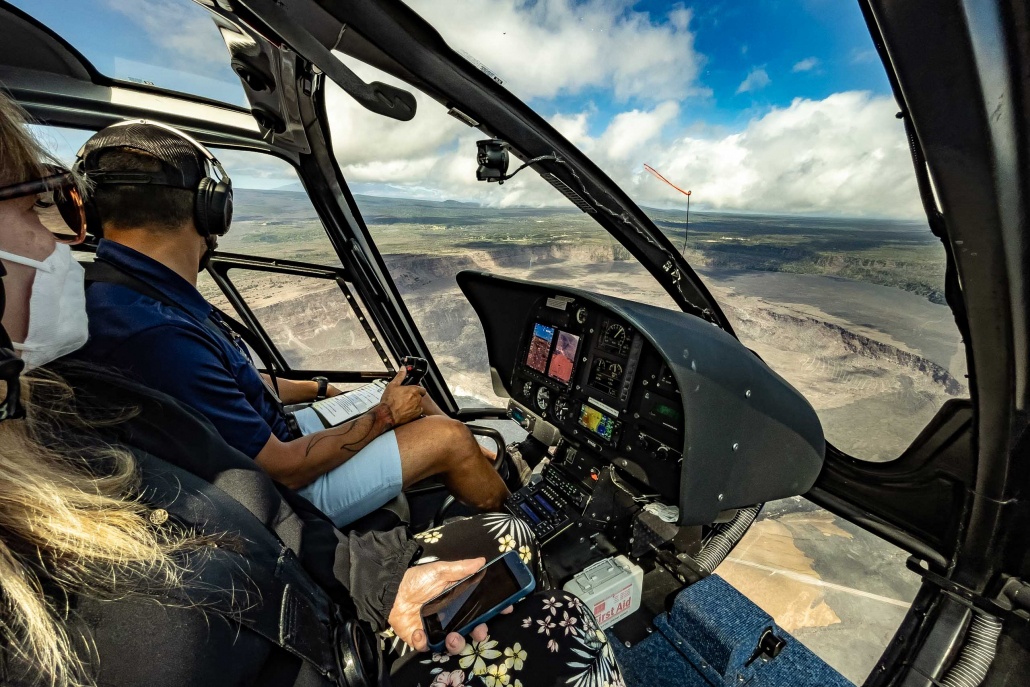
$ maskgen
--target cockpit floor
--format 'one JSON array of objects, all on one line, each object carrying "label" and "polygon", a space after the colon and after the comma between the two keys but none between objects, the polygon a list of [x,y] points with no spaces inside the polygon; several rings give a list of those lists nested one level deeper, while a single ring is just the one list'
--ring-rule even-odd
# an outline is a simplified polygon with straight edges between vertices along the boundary
[{"label": "cockpit floor", "polygon": [[[711,687],[715,685],[746,685],[756,687],[853,687],[852,683],[820,659],[806,647],[776,625],[771,617],[717,575],[713,575],[689,587],[679,594],[670,613],[655,619],[656,632],[631,648],[624,647],[609,630],[607,634],[629,686],[672,685],[678,687]],[[770,627],[775,636],[786,641],[782,649],[773,659],[756,650],[763,635]]]}]

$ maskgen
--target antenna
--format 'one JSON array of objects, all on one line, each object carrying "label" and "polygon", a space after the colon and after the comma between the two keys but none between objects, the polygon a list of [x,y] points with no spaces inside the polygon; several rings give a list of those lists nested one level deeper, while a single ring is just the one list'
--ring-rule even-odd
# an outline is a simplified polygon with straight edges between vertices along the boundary
[{"label": "antenna", "polygon": [[690,198],[693,192],[689,190],[684,190],[671,182],[656,170],[648,164],[644,163],[644,168],[653,175],[666,184],[687,197],[686,222],[684,232],[684,240],[682,252],[685,255],[687,243],[687,237],[689,226],[689,218]]}]

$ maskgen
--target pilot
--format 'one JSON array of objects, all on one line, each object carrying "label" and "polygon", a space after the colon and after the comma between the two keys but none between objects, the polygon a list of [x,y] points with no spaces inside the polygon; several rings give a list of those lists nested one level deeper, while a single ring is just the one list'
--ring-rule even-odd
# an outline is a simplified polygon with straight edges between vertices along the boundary
[{"label": "pilot", "polygon": [[[482,554],[497,555],[497,535],[529,557],[532,544],[513,517],[493,513],[455,521],[413,540],[403,528],[360,535],[341,533],[293,491],[277,486],[253,461],[229,446],[205,418],[170,397],[96,367],[52,362],[82,344],[86,336],[83,271],[65,244],[83,240],[86,223],[75,176],[42,164],[51,161],[28,134],[24,114],[0,92],[0,383],[0,685],[261,685],[267,687],[361,685],[342,676],[366,626],[391,629],[418,650],[427,646],[419,618],[420,605],[483,564]],[[574,596],[561,592],[538,592],[472,633],[473,645],[457,634],[448,635],[445,655],[411,654],[392,671],[393,685],[463,685],[479,676],[489,684],[555,686],[573,683],[624,685],[610,648],[591,615]],[[365,642],[364,666],[377,646]],[[537,633],[537,623],[556,629]]]},{"label": "pilot", "polygon": [[[94,185],[93,200],[103,232],[95,260],[114,267],[123,283],[93,283],[86,289],[91,338],[78,357],[83,360],[120,369],[150,386],[183,401],[205,415],[231,445],[253,459],[277,481],[300,492],[341,527],[385,504],[407,486],[437,474],[458,500],[484,511],[498,511],[510,491],[464,424],[446,417],[420,386],[402,386],[403,370],[387,387],[381,403],[363,415],[340,426],[303,437],[294,436],[282,405],[316,400],[317,382],[280,380],[278,400],[250,360],[250,353],[196,288],[198,275],[232,218],[231,181],[213,179],[214,168],[224,174],[205,148],[180,132],[159,123],[123,122],[100,131],[82,147],[77,164]],[[510,469],[512,488],[528,470]]]}]

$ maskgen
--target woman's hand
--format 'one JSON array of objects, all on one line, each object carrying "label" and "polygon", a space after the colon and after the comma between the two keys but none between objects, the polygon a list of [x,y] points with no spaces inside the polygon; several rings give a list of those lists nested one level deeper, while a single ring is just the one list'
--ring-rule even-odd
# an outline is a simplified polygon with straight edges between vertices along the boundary
[{"label": "woman's hand", "polygon": [[[448,562],[444,561],[430,563],[409,568],[404,575],[388,620],[396,635],[411,647],[424,652],[428,647],[428,641],[423,626],[420,612],[423,605],[440,594],[453,584],[475,573],[485,565],[485,557],[468,560]],[[458,654],[466,644],[464,637],[456,633],[449,633],[445,641],[447,653]],[[473,641],[484,641],[487,635],[486,624],[479,624],[471,633]]]}]

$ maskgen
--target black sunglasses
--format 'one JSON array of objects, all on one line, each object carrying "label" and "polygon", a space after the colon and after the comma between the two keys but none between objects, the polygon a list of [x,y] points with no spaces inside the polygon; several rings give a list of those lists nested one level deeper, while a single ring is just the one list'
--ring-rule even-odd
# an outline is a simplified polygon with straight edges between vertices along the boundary
[{"label": "black sunglasses", "polygon": [[0,201],[38,195],[34,208],[41,222],[54,236],[58,242],[74,245],[80,243],[85,239],[87,225],[84,199],[70,172],[54,169],[56,173],[43,178],[0,187]]}]

